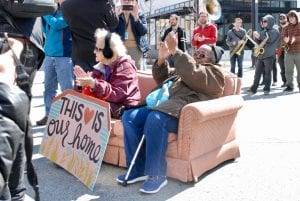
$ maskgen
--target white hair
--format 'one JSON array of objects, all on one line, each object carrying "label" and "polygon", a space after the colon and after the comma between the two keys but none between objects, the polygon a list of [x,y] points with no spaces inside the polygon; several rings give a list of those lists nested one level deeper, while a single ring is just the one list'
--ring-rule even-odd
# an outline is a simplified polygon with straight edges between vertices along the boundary
[{"label": "white hair", "polygon": [[[111,36],[109,44],[111,49],[112,49],[113,53],[113,58],[117,56],[123,56],[127,55],[127,50],[123,43],[123,42],[118,34],[114,33],[111,33]],[[108,33],[109,35],[109,31],[106,31],[108,30],[101,28],[103,29],[98,28],[97,30],[96,28],[95,37],[97,41],[99,41],[103,42],[104,45],[105,43],[105,38]]]}]

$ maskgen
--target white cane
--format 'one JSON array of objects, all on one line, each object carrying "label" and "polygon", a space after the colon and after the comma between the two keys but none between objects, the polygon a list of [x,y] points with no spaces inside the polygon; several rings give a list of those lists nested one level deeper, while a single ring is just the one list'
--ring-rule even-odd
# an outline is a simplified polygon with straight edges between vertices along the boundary
[{"label": "white cane", "polygon": [[135,163],[135,161],[142,145],[144,141],[145,135],[143,134],[138,146],[136,151],[134,155],[132,160],[131,161],[129,168],[126,174],[124,182],[121,184],[124,186],[128,185],[127,184],[128,178],[130,174],[131,170]]}]

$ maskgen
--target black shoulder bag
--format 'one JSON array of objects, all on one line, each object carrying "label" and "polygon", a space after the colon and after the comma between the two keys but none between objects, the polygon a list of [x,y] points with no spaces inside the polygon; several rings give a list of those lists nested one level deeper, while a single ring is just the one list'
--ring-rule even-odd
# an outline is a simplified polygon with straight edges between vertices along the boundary
[{"label": "black shoulder bag", "polygon": [[[31,131],[31,123],[29,117],[29,113],[28,115],[25,133],[25,147],[27,170],[27,175],[28,181],[33,188],[35,192],[35,200],[38,201],[40,200],[39,188],[37,175],[32,163],[33,143],[33,141]],[[29,83],[29,76],[24,69],[23,65],[16,55],[14,51],[10,45],[8,41],[8,37],[6,32],[4,35],[4,41],[5,45],[7,44],[9,49],[11,50],[13,54],[13,58],[16,64],[16,72],[17,76],[16,80],[17,84],[27,95],[30,90]]]},{"label": "black shoulder bag", "polygon": [[28,18],[37,17],[54,13],[57,9],[57,2],[54,0],[0,0],[0,4],[2,8],[12,15],[13,17]]}]

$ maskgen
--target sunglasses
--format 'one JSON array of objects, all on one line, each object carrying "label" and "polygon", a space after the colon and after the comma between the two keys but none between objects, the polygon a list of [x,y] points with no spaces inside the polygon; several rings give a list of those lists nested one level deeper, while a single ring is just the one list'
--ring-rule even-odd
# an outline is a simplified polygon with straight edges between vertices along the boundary
[{"label": "sunglasses", "polygon": [[287,19],[285,17],[281,17],[278,19],[282,20]]},{"label": "sunglasses", "polygon": [[266,23],[269,21],[264,20],[261,22]]},{"label": "sunglasses", "polygon": [[196,59],[202,59],[206,57],[206,55],[204,54],[199,54],[195,53],[194,56]]},{"label": "sunglasses", "polygon": [[103,51],[104,49],[105,48],[100,48],[96,47],[93,49],[97,52]]}]

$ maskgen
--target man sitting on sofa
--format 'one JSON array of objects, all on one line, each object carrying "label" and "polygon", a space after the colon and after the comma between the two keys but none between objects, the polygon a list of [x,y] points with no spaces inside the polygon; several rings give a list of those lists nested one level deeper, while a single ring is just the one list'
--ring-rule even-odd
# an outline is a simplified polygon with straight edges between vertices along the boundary
[{"label": "man sitting on sofa", "polygon": [[[140,141],[143,135],[145,136],[145,143],[136,159],[135,163],[127,179],[128,184],[146,180],[141,186],[140,191],[144,193],[156,193],[167,184],[166,173],[167,163],[165,157],[168,144],[168,133],[177,133],[178,125],[178,119],[182,108],[186,105],[193,102],[208,100],[222,96],[225,83],[225,77],[218,64],[224,51],[222,48],[215,46],[203,45],[193,54],[194,58],[178,49],[176,33],[170,32],[164,42],[160,44],[158,59],[154,64],[152,71],[153,77],[159,87],[167,80],[172,80],[172,84],[169,90],[169,99],[155,107],[149,108],[147,105],[125,111],[122,117],[122,121],[124,129],[124,141],[127,167],[128,168]],[[170,68],[167,59],[171,53],[174,59],[174,68]],[[117,181],[122,184],[124,183],[126,174],[118,176]]]}]

